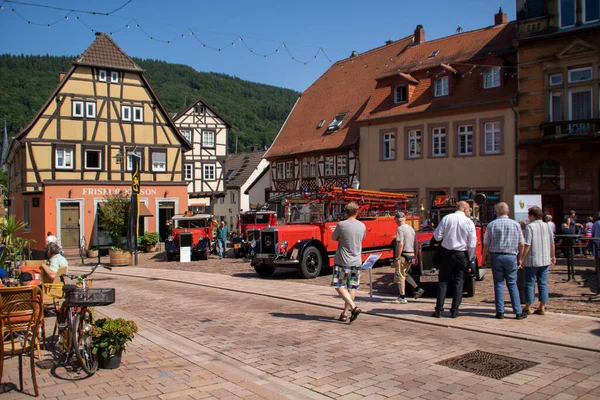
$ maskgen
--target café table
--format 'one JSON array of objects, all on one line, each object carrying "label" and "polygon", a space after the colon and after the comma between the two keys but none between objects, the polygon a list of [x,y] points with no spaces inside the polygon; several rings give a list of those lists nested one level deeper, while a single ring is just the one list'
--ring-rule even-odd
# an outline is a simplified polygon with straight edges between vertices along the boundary
[{"label": "caf\u00e9 table", "polygon": [[600,237],[583,237],[578,240],[585,241],[590,241],[592,244],[594,249],[593,250],[595,269],[597,287],[596,294],[589,297],[589,301],[600,299]]},{"label": "caf\u00e9 table", "polygon": [[567,263],[567,278],[565,282],[571,281],[576,282],[580,282],[575,277],[573,248],[575,241],[581,238],[585,235],[575,234],[560,234],[555,236],[556,239],[563,239],[565,244]]}]

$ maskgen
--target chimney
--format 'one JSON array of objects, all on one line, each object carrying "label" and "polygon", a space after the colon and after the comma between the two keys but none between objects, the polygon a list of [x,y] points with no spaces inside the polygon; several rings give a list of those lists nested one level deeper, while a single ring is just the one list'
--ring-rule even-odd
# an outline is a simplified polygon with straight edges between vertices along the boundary
[{"label": "chimney", "polygon": [[425,32],[423,27],[420,23],[416,28],[414,34],[414,45],[418,45],[425,42]]},{"label": "chimney", "polygon": [[63,72],[59,73],[59,82],[62,82],[64,79],[66,75],[66,73],[61,73]]},{"label": "chimney", "polygon": [[507,24],[508,21],[507,14],[503,12],[502,8],[500,7],[499,11],[494,17],[494,24],[496,25],[500,25]]},{"label": "chimney", "polygon": [[250,150],[252,152],[256,151],[255,150],[255,146],[256,145],[252,144]]}]

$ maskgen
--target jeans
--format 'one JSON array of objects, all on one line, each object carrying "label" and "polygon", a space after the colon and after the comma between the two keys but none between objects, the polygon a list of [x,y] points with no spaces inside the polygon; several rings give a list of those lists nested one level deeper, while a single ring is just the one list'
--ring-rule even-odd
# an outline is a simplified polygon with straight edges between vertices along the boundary
[{"label": "jeans", "polygon": [[451,314],[457,313],[462,302],[464,282],[464,274],[469,264],[468,252],[457,252],[448,250],[444,250],[443,256],[439,273],[439,281],[437,289],[437,297],[435,311],[441,314],[443,311],[448,284],[451,283],[453,290],[453,298],[452,305],[450,310]]},{"label": "jeans", "polygon": [[506,282],[511,300],[512,308],[515,313],[518,314],[522,313],[522,308],[520,302],[520,297],[516,281],[518,268],[516,255],[491,254],[491,261],[494,286],[496,312],[504,313],[504,280]]},{"label": "jeans", "polygon": [[217,239],[217,243],[218,253],[219,257],[222,258],[224,254],[223,254],[226,247],[226,241],[221,239]]},{"label": "jeans", "polygon": [[549,299],[548,288],[547,284],[548,280],[549,266],[543,267],[523,267],[524,271],[525,289],[524,288],[525,303],[530,304],[534,302],[535,296],[535,285],[537,280],[539,301],[542,302],[547,303]]}]

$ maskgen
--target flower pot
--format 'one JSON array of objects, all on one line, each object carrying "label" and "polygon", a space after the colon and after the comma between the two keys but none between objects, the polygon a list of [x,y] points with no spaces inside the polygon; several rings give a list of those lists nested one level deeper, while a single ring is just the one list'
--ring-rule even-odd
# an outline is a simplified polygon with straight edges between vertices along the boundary
[{"label": "flower pot", "polygon": [[87,250],[87,255],[86,253],[87,258],[97,258],[98,256],[98,250]]},{"label": "flower pot", "polygon": [[156,244],[155,244],[151,246],[146,246],[145,249],[146,252],[155,252],[157,249],[158,245]]},{"label": "flower pot", "polygon": [[118,351],[117,353],[106,358],[102,356],[101,352],[97,352],[97,357],[98,363],[100,368],[105,369],[114,369],[119,368],[121,360],[122,352],[123,351]]},{"label": "flower pot", "polygon": [[110,260],[110,264],[114,266],[122,266],[131,265],[132,261],[132,252],[128,250],[121,250],[111,249],[109,252]]}]

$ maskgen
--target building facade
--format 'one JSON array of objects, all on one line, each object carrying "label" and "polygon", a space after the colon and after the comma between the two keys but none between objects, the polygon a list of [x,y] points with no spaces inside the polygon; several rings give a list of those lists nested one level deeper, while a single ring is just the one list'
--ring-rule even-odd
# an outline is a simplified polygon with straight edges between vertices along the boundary
[{"label": "building facade", "polygon": [[570,209],[576,210],[580,216],[594,215],[600,207],[600,135],[600,5],[599,1],[577,0],[518,1],[517,6],[520,104],[519,109],[519,187],[520,193],[541,194],[544,208],[554,215],[556,221],[562,221]]},{"label": "building facade", "polygon": [[140,232],[149,231],[161,232],[172,215],[187,210],[187,185],[183,176],[183,152],[190,149],[190,144],[181,136],[147,81],[140,67],[117,46],[107,34],[97,33],[96,40],[74,63],[69,72],[62,76],[58,86],[30,124],[12,142],[8,156],[10,213],[25,222],[26,226],[22,235],[36,241],[38,249],[43,248],[47,231],[53,232],[64,248],[78,248],[83,237],[88,244],[106,244],[109,239],[98,222],[98,208],[107,197],[130,189],[133,157],[140,158],[142,215]]},{"label": "building facade", "polygon": [[188,204],[189,210],[198,213],[213,213],[212,206],[217,200],[225,196],[224,165],[228,152],[227,148],[229,124],[203,101],[198,100],[175,115],[173,119],[181,134],[190,144],[193,150],[184,153],[183,176],[188,185],[188,193],[189,197]]}]

